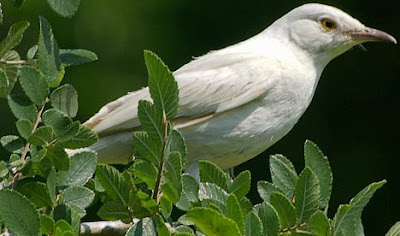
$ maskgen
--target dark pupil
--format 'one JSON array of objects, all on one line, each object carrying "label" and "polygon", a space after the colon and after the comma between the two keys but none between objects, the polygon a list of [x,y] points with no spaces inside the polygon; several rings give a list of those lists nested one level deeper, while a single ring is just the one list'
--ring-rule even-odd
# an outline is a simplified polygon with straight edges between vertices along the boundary
[{"label": "dark pupil", "polygon": [[333,27],[333,23],[330,21],[325,21],[325,26],[328,28],[332,28]]}]

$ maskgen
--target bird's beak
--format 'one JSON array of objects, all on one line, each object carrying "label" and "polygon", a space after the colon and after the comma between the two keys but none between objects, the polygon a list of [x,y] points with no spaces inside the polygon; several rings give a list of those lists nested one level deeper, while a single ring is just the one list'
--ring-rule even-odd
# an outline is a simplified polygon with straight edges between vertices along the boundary
[{"label": "bird's beak", "polygon": [[385,42],[390,43],[397,44],[397,42],[395,38],[389,34],[383,31],[372,28],[366,27],[363,29],[364,30],[351,32],[350,35],[354,41],[361,42],[359,43],[365,42],[369,42],[373,41],[378,42]]}]

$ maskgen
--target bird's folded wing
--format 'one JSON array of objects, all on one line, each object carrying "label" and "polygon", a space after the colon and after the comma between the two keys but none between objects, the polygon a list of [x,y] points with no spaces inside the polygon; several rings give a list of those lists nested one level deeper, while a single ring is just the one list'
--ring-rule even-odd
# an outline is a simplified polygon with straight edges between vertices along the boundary
[{"label": "bird's folded wing", "polygon": [[[246,53],[229,53],[225,54],[217,53],[209,53],[190,62],[174,72],[174,76],[177,81],[179,86],[180,104],[177,120],[182,126],[188,126],[183,123],[191,124],[195,120],[204,121],[211,117],[215,114],[236,108],[258,98],[267,91],[273,84],[275,76],[274,62],[263,56]],[[148,88],[143,89],[126,95],[106,105],[95,115],[85,123],[101,136],[124,131],[135,130],[140,124],[137,115],[138,100],[150,100]]]}]

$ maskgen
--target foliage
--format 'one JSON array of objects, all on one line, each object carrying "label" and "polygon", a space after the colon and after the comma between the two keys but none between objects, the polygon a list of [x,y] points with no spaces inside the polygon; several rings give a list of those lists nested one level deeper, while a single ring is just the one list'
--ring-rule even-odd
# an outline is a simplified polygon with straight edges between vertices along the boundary
[{"label": "foliage", "polygon": [[[0,97],[7,99],[11,111],[17,119],[16,124],[18,135],[1,136],[0,143],[11,155],[0,163],[0,225],[3,230],[19,235],[75,235],[79,233],[82,218],[87,214],[86,209],[96,201],[102,204],[97,214],[100,218],[111,221],[118,220],[131,225],[125,235],[329,235],[364,235],[361,217],[363,209],[377,190],[385,184],[385,180],[371,184],[362,190],[347,204],[340,205],[335,215],[330,220],[327,211],[332,191],[332,172],[327,159],[316,145],[308,140],[304,146],[305,168],[298,173],[289,159],[282,155],[270,156],[271,181],[259,181],[256,187],[263,202],[253,205],[246,196],[250,189],[251,175],[250,171],[243,171],[233,178],[214,163],[207,161],[199,161],[199,181],[184,172],[187,153],[184,138],[171,122],[178,112],[179,96],[178,86],[171,72],[158,56],[148,50],[143,53],[149,77],[149,88],[152,101],[139,101],[138,114],[143,130],[133,133],[135,160],[127,167],[121,170],[111,166],[97,163],[97,153],[90,151],[75,152],[71,150],[88,147],[97,141],[97,135],[78,121],[73,120],[78,111],[78,93],[71,84],[62,84],[67,67],[98,60],[93,52],[81,49],[60,49],[52,32],[49,22],[41,16],[38,42],[30,48],[24,60],[14,49],[21,41],[24,32],[29,26],[29,22],[20,22],[12,25],[7,35],[0,43]],[[51,7],[61,15],[69,17],[75,13],[80,1],[47,0]],[[397,222],[386,235],[398,235],[400,226]],[[20,7],[24,1],[12,0],[15,6]]]}]

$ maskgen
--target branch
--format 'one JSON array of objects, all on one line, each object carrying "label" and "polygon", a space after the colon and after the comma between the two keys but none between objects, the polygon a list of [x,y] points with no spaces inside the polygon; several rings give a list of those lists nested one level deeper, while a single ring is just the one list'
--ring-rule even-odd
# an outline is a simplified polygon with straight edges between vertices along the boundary
[{"label": "branch", "polygon": [[[126,224],[120,221],[100,221],[96,222],[85,222],[81,224],[80,235],[105,235],[114,236],[125,235],[126,231],[133,225],[131,224]],[[135,223],[139,220],[138,219],[134,219],[134,223]]]},{"label": "branch", "polygon": [[33,61],[20,60],[10,61],[0,60],[0,65],[35,65],[35,62]]}]

